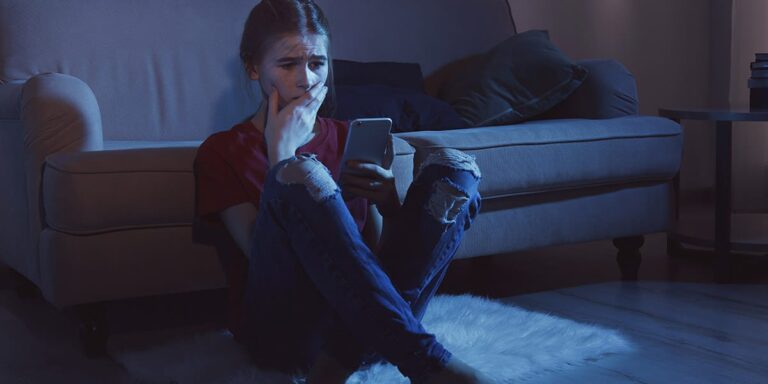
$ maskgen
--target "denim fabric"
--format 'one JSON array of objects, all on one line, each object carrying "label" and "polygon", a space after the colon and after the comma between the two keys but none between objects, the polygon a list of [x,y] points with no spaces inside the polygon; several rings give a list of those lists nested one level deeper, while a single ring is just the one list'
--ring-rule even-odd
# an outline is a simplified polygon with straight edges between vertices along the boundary
[{"label": "denim fabric", "polygon": [[[480,173],[463,165],[433,162],[422,169],[410,187],[401,210],[386,221],[378,259],[364,242],[336,184],[328,184],[331,174],[311,155],[301,155],[276,164],[268,173],[252,235],[253,244],[243,309],[244,317],[243,341],[259,364],[269,368],[295,373],[307,372],[319,351],[325,349],[347,367],[356,368],[361,364],[386,359],[412,380],[422,380],[445,365],[452,355],[420,324],[426,307],[441,282],[465,231],[479,211],[481,199],[477,191]],[[288,182],[279,174],[300,162],[312,169],[301,182]]]}]

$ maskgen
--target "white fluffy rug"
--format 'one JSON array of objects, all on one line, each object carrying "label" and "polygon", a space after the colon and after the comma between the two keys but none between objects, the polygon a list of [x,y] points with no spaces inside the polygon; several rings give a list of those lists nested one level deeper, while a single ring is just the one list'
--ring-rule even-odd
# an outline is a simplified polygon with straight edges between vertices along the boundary
[{"label": "white fluffy rug", "polygon": [[[435,295],[426,312],[422,323],[453,354],[501,383],[506,383],[532,376],[538,372],[565,369],[569,366],[595,361],[603,356],[632,350],[629,342],[615,331],[534,312],[480,297],[468,295]],[[127,335],[113,337],[108,347],[110,355],[119,363],[140,383],[206,384],[211,383],[233,384],[248,383],[286,383],[301,382],[300,378],[292,378],[272,372],[260,371],[250,364],[247,356],[234,341],[228,331],[212,331],[205,333],[188,333],[160,338],[156,335],[149,338]],[[381,363],[355,373],[346,384],[409,383],[393,365]]]}]

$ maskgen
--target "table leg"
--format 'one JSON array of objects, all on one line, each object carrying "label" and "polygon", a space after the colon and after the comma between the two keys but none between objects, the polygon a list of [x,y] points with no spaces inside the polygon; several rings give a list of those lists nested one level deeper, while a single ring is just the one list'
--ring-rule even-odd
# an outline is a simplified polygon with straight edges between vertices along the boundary
[{"label": "table leg", "polygon": [[[680,172],[678,172],[672,180],[672,214],[670,228],[667,234],[667,256],[674,257],[680,256],[681,251],[680,248],[680,242],[674,235],[679,231],[680,199]],[[672,118],[673,121],[679,124],[681,120],[676,118]]]},{"label": "table leg", "polygon": [[730,282],[732,278],[733,262],[730,254],[732,197],[731,190],[732,155],[732,123],[728,121],[716,121],[716,162],[715,185],[715,244],[714,273],[715,281],[721,283]]}]

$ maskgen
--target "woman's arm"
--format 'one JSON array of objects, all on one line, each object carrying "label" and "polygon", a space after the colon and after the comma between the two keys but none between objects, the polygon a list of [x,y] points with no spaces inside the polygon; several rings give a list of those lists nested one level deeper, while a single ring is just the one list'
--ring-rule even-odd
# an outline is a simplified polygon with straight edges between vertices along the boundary
[{"label": "woman's arm", "polygon": [[251,231],[257,215],[257,208],[252,202],[246,202],[225,209],[220,213],[220,217],[232,237],[243,252],[246,258],[250,259],[251,241]]}]

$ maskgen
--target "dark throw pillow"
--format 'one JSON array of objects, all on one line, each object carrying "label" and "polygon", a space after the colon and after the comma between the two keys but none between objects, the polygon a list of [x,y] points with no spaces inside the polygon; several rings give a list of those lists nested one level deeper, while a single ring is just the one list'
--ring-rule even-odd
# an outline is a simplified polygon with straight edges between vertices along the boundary
[{"label": "dark throw pillow", "polygon": [[423,77],[419,63],[383,62],[358,62],[349,60],[337,59],[333,59],[334,79],[335,85],[362,85],[375,84],[424,92]]},{"label": "dark throw pillow", "polygon": [[356,118],[377,117],[390,117],[393,121],[392,132],[405,132],[427,130],[442,130],[466,127],[466,123],[462,119],[447,103],[421,92],[413,90],[382,85],[368,84],[370,85],[336,85],[336,109],[335,118],[341,120],[351,120]]},{"label": "dark throw pillow", "polygon": [[515,35],[500,43],[475,64],[466,68],[444,87],[441,96],[464,118],[466,125],[475,127],[508,124],[523,121],[546,111],[567,98],[582,82],[588,74],[587,69],[571,61],[549,40],[548,31],[532,30]]},{"label": "dark throw pillow", "polygon": [[589,74],[580,86],[565,100],[543,114],[538,115],[535,119],[562,119],[567,118],[606,119],[638,114],[638,99],[636,83],[633,75],[619,61],[608,59],[594,59],[577,62],[589,70]]}]

